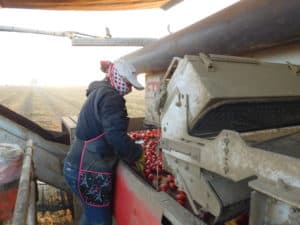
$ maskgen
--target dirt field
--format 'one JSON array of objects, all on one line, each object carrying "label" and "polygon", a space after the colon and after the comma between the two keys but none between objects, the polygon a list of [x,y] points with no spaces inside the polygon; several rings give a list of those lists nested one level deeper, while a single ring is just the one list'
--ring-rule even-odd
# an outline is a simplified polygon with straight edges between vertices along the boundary
[{"label": "dirt field", "polygon": [[[23,86],[0,86],[0,104],[4,105],[37,123],[45,129],[56,130],[61,130],[61,116],[67,116],[78,115],[80,109],[86,98],[85,93],[86,87],[45,87]],[[144,117],[144,91],[135,91],[135,90],[125,97],[127,101],[127,106],[129,117]]]}]

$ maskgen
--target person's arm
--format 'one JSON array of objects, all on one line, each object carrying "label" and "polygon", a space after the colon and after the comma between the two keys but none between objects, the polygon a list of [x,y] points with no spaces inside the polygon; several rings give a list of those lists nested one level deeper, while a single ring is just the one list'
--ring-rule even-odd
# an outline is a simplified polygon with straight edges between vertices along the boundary
[{"label": "person's arm", "polygon": [[126,113],[125,103],[124,99],[120,96],[113,93],[107,93],[102,102],[100,108],[101,119],[105,137],[108,143],[112,146],[114,150],[120,157],[122,159],[130,163],[135,161],[139,159],[142,154],[142,149],[140,145],[134,143],[134,142],[127,134],[128,122],[127,111]]}]

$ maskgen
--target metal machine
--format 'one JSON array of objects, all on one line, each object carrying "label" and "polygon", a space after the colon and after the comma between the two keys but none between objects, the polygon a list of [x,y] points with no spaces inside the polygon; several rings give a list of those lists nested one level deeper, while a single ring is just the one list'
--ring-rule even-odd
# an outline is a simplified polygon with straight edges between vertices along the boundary
[{"label": "metal machine", "polygon": [[201,54],[196,56],[186,56],[182,59],[174,58],[164,78],[159,102],[161,117],[162,140],[161,144],[168,167],[173,171],[179,186],[186,191],[193,213],[203,218],[208,214],[212,217],[209,223],[220,223],[248,210],[251,195],[251,210],[250,225],[277,224],[300,224],[300,159],[300,131],[298,126],[300,122],[300,82],[299,69],[296,65],[284,64],[264,63],[254,59],[226,56]]}]

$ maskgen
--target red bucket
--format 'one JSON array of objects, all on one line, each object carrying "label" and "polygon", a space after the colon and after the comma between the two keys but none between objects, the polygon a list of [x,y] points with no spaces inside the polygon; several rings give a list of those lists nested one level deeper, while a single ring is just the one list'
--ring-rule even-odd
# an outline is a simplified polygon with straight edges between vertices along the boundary
[{"label": "red bucket", "polygon": [[22,165],[23,156],[23,152],[19,146],[14,144],[8,144],[0,143],[0,224],[2,220],[3,221],[8,220],[12,217],[18,190],[18,186]]},{"label": "red bucket", "polygon": [[0,186],[0,222],[3,221],[9,220],[12,217],[14,209],[16,199],[18,190],[18,184],[19,180],[12,182],[11,183]]}]

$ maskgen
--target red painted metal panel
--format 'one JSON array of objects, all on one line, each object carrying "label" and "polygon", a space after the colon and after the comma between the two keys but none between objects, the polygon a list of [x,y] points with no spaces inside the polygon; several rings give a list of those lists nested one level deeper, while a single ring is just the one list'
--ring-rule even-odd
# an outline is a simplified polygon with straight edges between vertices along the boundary
[{"label": "red painted metal panel", "polygon": [[18,189],[19,188],[13,188],[0,193],[0,221],[4,221],[9,219],[12,217],[15,203],[17,195]]},{"label": "red painted metal panel", "polygon": [[142,193],[133,189],[134,185],[129,182],[126,177],[126,173],[124,173],[124,165],[120,164],[117,171],[116,181],[114,209],[114,215],[118,224],[119,225],[161,225],[161,218],[155,214],[154,210],[151,205],[141,199],[141,196],[138,196]]}]

